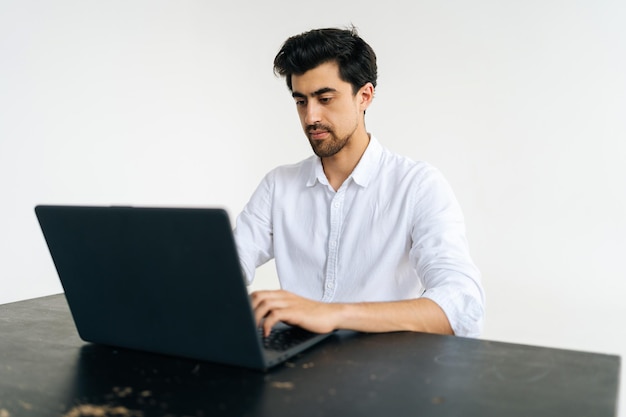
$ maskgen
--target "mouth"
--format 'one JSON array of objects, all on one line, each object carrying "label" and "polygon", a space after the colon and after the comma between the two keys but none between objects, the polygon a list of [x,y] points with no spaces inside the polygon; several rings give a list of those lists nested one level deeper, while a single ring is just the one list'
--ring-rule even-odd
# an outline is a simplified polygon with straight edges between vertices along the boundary
[{"label": "mouth", "polygon": [[312,140],[321,140],[326,138],[329,134],[330,133],[326,130],[309,130],[308,135],[309,133],[309,138]]}]

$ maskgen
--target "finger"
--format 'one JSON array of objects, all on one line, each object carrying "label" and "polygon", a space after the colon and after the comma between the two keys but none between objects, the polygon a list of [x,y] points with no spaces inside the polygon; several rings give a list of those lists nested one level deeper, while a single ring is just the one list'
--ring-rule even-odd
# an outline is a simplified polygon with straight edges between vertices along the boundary
[{"label": "finger", "polygon": [[266,298],[267,298],[267,291],[257,291],[250,293],[250,297],[251,303],[253,309],[256,309],[261,302]]},{"label": "finger", "polygon": [[254,311],[254,316],[257,326],[260,326],[263,320],[269,315],[271,311],[267,304],[268,303],[260,303]]},{"label": "finger", "polygon": [[286,308],[289,306],[289,301],[280,291],[263,291],[254,295],[253,300],[254,314],[256,323],[260,326],[263,319],[264,319],[274,311]]},{"label": "finger", "polygon": [[267,316],[266,316],[264,321],[262,325],[263,329],[263,333],[264,337],[268,337],[269,336],[274,325],[281,321],[280,317],[281,313],[279,310],[274,310]]},{"label": "finger", "polygon": [[260,326],[261,322],[266,315],[269,314],[270,308],[269,304],[266,301],[268,296],[267,291],[258,291],[250,294],[252,308],[257,326]]},{"label": "finger", "polygon": [[285,298],[286,292],[282,290],[264,290],[260,291],[251,292],[250,296],[253,309],[257,308],[259,304],[263,303],[264,301],[271,300],[276,300]]}]

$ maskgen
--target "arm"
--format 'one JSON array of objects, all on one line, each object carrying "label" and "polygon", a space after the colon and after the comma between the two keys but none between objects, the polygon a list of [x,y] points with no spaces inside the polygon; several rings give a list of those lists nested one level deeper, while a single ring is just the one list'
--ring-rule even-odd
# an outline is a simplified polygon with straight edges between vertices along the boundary
[{"label": "arm", "polygon": [[310,331],[321,333],[326,333],[338,329],[346,329],[367,332],[414,331],[445,334],[453,334],[450,324],[443,310],[432,300],[424,298],[387,302],[341,303],[325,303],[313,301],[282,290],[275,291],[258,291],[251,294],[252,302],[257,323],[263,326],[264,334],[268,335],[273,325],[280,321],[305,328]]},{"label": "arm", "polygon": [[237,218],[234,236],[242,269],[246,279],[247,285],[251,284],[254,278],[256,268],[274,257],[273,251],[271,209],[271,202],[273,190],[271,175],[271,171],[263,179],[242,211]]}]

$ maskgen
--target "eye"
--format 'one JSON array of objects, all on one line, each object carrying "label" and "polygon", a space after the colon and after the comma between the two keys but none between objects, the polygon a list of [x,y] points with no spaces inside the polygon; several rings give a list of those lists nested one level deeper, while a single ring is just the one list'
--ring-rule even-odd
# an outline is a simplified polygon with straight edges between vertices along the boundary
[{"label": "eye", "polygon": [[300,107],[305,105],[306,103],[307,102],[303,99],[299,98],[300,99],[296,99],[295,102],[296,106],[299,106]]},{"label": "eye", "polygon": [[329,104],[331,102],[332,98],[333,97],[320,97],[319,99],[320,103],[325,104]]}]

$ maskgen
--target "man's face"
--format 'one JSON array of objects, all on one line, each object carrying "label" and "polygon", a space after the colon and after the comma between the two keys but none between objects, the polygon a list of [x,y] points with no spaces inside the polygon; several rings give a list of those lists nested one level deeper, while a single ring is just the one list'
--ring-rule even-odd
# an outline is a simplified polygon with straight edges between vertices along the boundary
[{"label": "man's face", "polygon": [[341,151],[349,142],[351,137],[363,122],[363,112],[357,101],[358,94],[354,96],[351,84],[340,79],[338,65],[334,62],[328,62],[308,71],[301,75],[292,75],[292,91],[302,126],[316,155],[320,157],[330,157]]}]

